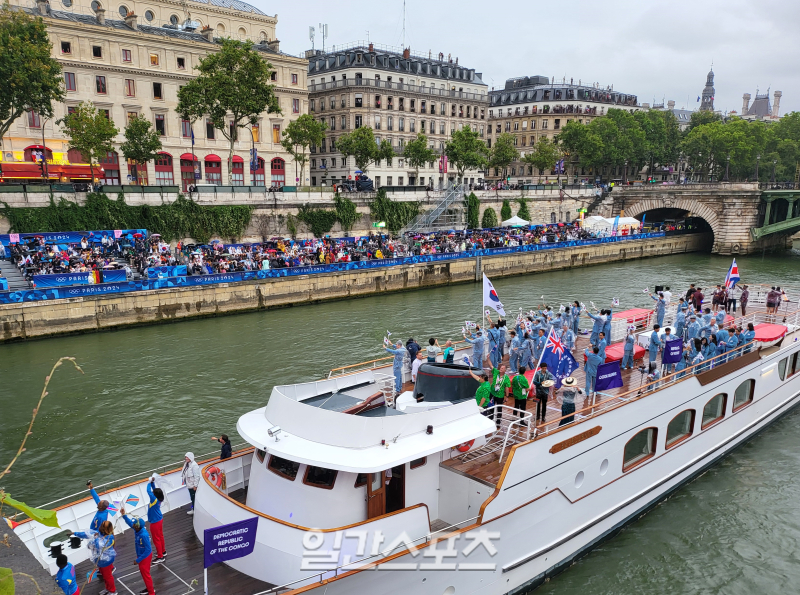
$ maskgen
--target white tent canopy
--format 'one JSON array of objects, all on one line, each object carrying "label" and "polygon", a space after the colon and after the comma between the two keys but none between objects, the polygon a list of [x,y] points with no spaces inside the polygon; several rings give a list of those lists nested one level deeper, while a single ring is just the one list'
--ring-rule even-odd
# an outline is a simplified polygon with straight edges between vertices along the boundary
[{"label": "white tent canopy", "polygon": [[504,227],[518,227],[527,226],[531,223],[515,215],[511,218],[502,222],[501,225]]},{"label": "white tent canopy", "polygon": [[[599,216],[585,217],[583,225],[586,229],[599,231],[602,230],[611,230],[614,224],[615,218],[606,218]],[[637,227],[640,225],[640,221],[632,217],[620,217],[618,224],[618,228]]]}]

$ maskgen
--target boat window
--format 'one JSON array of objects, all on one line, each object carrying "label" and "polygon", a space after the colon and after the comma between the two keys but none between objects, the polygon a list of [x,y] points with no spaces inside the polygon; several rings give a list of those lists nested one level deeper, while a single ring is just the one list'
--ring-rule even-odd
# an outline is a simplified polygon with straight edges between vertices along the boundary
[{"label": "boat window", "polygon": [[425,465],[427,457],[423,457],[418,459],[410,461],[410,469],[414,469]]},{"label": "boat window", "polygon": [[695,410],[687,410],[682,412],[672,419],[667,428],[666,445],[666,449],[674,446],[683,440],[687,438],[692,434],[695,416]]},{"label": "boat window", "polygon": [[307,466],[305,475],[303,482],[307,485],[324,489],[332,489],[334,485],[338,471],[325,468],[313,466]]},{"label": "boat window", "polygon": [[384,474],[383,472],[371,473],[371,491],[375,492],[381,489],[383,485],[383,480]]},{"label": "boat window", "polygon": [[703,429],[720,420],[724,417],[727,397],[726,393],[720,393],[712,398],[705,406],[703,410],[701,429]]},{"label": "boat window", "polygon": [[781,380],[782,382],[785,378],[786,374],[786,370],[788,359],[789,358],[785,358],[779,362],[778,366],[779,374]]},{"label": "boat window", "polygon": [[798,351],[789,356],[789,377],[800,371],[800,351]]},{"label": "boat window", "polygon": [[356,479],[354,487],[357,488],[365,486],[367,483],[368,474],[362,473],[358,473]]},{"label": "boat window", "polygon": [[623,458],[623,472],[627,471],[640,464],[646,460],[654,456],[656,450],[657,428],[648,428],[641,431],[631,438],[625,446]]},{"label": "boat window", "polygon": [[275,473],[291,481],[294,481],[297,475],[300,463],[291,461],[272,455],[268,464],[268,468]]},{"label": "boat window", "polygon": [[742,407],[752,402],[754,393],[755,380],[749,379],[739,385],[734,394],[733,411],[736,411]]},{"label": "boat window", "polygon": [[263,463],[265,458],[266,452],[266,451],[260,449],[256,449],[256,457],[259,463]]}]

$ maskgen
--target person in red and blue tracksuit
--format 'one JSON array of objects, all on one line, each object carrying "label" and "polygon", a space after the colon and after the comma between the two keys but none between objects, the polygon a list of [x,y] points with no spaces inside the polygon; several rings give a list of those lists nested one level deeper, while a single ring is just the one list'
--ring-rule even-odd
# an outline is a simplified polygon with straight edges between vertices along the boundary
[{"label": "person in red and blue tracksuit", "polygon": [[165,542],[163,532],[163,515],[161,509],[161,503],[164,499],[163,491],[159,488],[155,487],[154,478],[147,484],[147,491],[149,498],[149,502],[147,514],[150,525],[150,532],[156,551],[156,557],[152,563],[159,564],[165,561],[166,555]]},{"label": "person in red and blue tracksuit", "polygon": [[140,572],[145,584],[145,588],[139,592],[139,595],[155,595],[155,592],[151,575],[152,551],[150,540],[150,536],[146,528],[144,519],[136,519],[132,520],[125,514],[123,509],[122,514],[124,521],[135,531],[135,551],[136,555],[135,564],[138,565]]},{"label": "person in red and blue tracksuit", "polygon": [[55,577],[56,584],[61,588],[65,595],[75,595],[79,590],[74,567],[68,560],[67,556],[63,554],[59,554],[56,560],[56,563],[59,569]]},{"label": "person in red and blue tracksuit", "polygon": [[100,532],[100,527],[102,523],[108,520],[109,513],[107,509],[109,505],[108,500],[102,500],[101,501],[90,480],[87,485],[90,489],[90,493],[97,505],[97,511],[90,525],[90,530],[97,532]]}]

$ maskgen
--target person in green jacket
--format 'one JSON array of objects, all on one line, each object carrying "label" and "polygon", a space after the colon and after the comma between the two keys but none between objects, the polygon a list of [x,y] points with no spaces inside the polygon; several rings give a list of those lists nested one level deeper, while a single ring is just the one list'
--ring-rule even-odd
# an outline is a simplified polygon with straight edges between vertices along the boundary
[{"label": "person in green jacket", "polygon": [[[526,370],[525,366],[520,366],[519,372],[511,381],[511,391],[514,398],[515,407],[518,411],[517,415],[522,418],[523,417],[527,407],[527,397],[530,389],[530,385],[525,375]],[[527,426],[527,422],[522,421],[520,425]]]}]

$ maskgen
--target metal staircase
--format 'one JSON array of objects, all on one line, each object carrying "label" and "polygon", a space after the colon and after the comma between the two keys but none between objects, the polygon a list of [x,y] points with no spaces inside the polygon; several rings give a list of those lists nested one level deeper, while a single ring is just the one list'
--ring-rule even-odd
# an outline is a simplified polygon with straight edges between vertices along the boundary
[{"label": "metal staircase", "polygon": [[444,198],[432,209],[420,214],[406,226],[405,232],[422,232],[444,230],[463,226],[463,204],[464,198],[463,185],[454,185],[446,190]]}]

